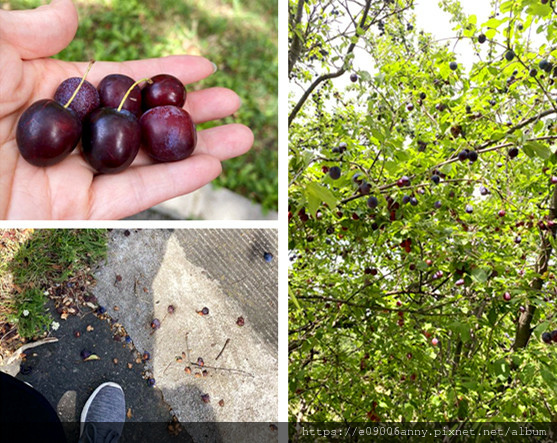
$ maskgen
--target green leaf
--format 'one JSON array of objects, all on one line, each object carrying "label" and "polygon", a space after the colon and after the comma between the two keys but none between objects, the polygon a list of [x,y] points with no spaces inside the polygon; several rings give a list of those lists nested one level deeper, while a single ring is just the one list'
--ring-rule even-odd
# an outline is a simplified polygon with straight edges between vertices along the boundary
[{"label": "green leaf", "polygon": [[557,391],[557,379],[553,373],[545,368],[541,368],[540,371],[542,377],[545,382],[549,387],[555,391]]},{"label": "green leaf", "polygon": [[549,147],[541,143],[534,141],[528,141],[524,146],[525,152],[530,149],[536,156],[546,160],[550,158],[552,154],[552,152]]},{"label": "green leaf", "polygon": [[471,338],[470,331],[470,326],[466,323],[459,322],[455,322],[448,325],[449,329],[450,329],[455,332],[458,333],[461,339],[464,343],[468,342]]},{"label": "green leaf", "polygon": [[479,283],[483,283],[487,281],[489,274],[487,271],[481,268],[476,268],[472,270],[471,275],[474,280]]},{"label": "green leaf", "polygon": [[292,301],[299,311],[303,311],[303,310],[297,298],[291,288],[290,286],[289,289],[289,296]]},{"label": "green leaf", "polygon": [[322,185],[314,182],[310,182],[306,185],[305,192],[310,212],[314,216],[321,205],[323,201],[332,209],[336,207],[338,200],[336,196],[328,189]]}]

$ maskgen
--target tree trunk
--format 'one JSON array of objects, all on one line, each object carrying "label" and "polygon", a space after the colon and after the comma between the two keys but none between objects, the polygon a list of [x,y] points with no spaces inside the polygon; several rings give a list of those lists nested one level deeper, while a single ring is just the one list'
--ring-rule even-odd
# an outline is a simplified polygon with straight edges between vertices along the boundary
[{"label": "tree trunk", "polygon": [[[533,304],[529,304],[524,312],[520,315],[517,326],[513,350],[525,348],[529,340],[533,329],[531,324],[536,308]],[[548,236],[551,235],[555,238],[557,226],[552,226],[547,232],[541,231],[541,247],[536,264],[536,273],[542,275],[546,273],[548,269],[549,260],[552,252],[552,246]],[[554,220],[557,219],[557,185],[554,188],[550,211],[550,219]],[[536,290],[542,289],[544,283],[544,279],[538,277],[532,281],[530,286]]]}]

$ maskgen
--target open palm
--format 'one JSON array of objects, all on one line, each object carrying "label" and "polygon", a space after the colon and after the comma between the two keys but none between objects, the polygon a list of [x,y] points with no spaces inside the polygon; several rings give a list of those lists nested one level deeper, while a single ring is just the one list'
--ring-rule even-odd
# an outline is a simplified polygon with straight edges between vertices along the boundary
[{"label": "open palm", "polygon": [[[196,150],[188,159],[174,163],[154,164],[141,150],[130,168],[119,174],[97,175],[82,157],[79,147],[61,163],[47,168],[41,168],[30,165],[20,156],[15,139],[15,133],[19,116],[31,103],[44,98],[52,98],[58,85],[67,77],[82,77],[89,63],[74,63],[45,58],[58,52],[70,43],[77,28],[77,15],[70,0],[54,0],[51,4],[31,11],[0,11],[0,131],[0,219],[117,219],[131,215],[168,199],[191,192],[215,179],[221,172],[221,161],[243,154],[251,147],[253,136],[249,128],[239,124],[224,125],[199,132]],[[213,64],[201,57],[187,56],[173,56],[163,58],[124,62],[96,62],[86,79],[96,86],[104,76],[113,73],[123,73],[137,80],[163,73],[174,75],[186,84],[198,81],[213,73]],[[189,93],[185,107],[197,123],[223,118],[235,112],[240,105],[240,100],[233,91],[223,88],[211,88]]]}]

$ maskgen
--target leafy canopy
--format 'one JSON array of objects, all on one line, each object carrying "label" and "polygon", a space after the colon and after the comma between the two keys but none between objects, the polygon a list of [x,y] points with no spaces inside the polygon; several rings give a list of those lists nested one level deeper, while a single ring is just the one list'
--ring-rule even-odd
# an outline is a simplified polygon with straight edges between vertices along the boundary
[{"label": "leafy canopy", "polygon": [[[290,412],[292,420],[407,421],[555,421],[557,414],[556,346],[542,342],[541,334],[556,329],[555,235],[557,163],[554,142],[557,137],[557,26],[555,1],[523,0],[501,1],[485,24],[464,13],[458,1],[442,1],[443,7],[452,17],[455,37],[441,42],[415,25],[412,0],[342,2],[290,0],[289,227]],[[459,49],[469,44],[476,52],[472,64],[459,59]],[[363,56],[367,69],[354,70],[355,61]],[[330,175],[332,167],[341,168],[338,180]]]}]

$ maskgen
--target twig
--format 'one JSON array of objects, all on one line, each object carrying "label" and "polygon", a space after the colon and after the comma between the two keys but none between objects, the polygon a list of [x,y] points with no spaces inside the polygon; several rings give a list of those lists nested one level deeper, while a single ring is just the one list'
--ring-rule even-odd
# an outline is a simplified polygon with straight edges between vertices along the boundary
[{"label": "twig", "polygon": [[216,367],[205,365],[206,364],[201,365],[195,362],[190,362],[191,365],[196,366],[200,368],[205,368],[209,369],[220,370],[228,372],[233,372],[240,373],[254,378],[256,377],[252,374],[242,370],[228,368],[220,367]]},{"label": "twig", "polygon": [[185,338],[186,344],[186,359],[189,360],[190,360],[189,350],[188,337],[189,332],[186,332]]},{"label": "twig", "polygon": [[230,341],[230,338],[227,338],[227,339],[221,350],[215,359],[215,360],[219,360],[218,359],[221,355]]}]

